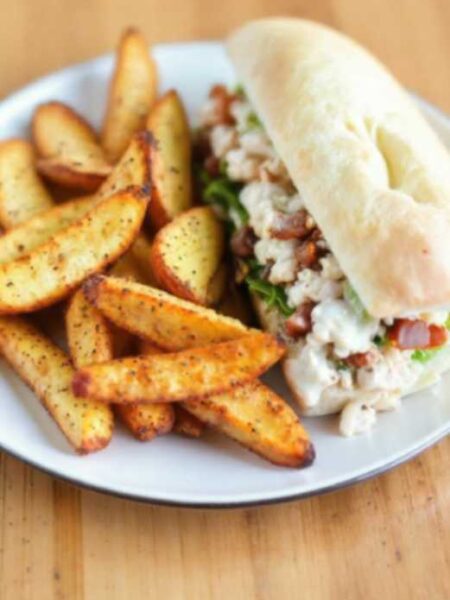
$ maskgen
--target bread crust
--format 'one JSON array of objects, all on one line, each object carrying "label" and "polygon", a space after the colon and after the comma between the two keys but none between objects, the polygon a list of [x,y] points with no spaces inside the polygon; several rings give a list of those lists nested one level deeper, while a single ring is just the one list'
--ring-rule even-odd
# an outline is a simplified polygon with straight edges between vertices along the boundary
[{"label": "bread crust", "polygon": [[267,19],[247,24],[228,39],[228,50],[238,76],[310,212],[318,223],[338,261],[369,312],[378,319],[450,306],[450,158],[447,151],[401,87],[378,61],[353,41],[321,25],[299,19]]}]

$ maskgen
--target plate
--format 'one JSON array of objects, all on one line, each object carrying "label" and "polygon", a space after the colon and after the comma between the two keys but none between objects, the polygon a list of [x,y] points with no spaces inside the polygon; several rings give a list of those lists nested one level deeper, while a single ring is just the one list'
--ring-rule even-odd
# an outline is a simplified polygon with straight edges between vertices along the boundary
[{"label": "plate", "polygon": [[[198,507],[228,507],[268,503],[304,497],[334,490],[388,470],[422,451],[450,432],[450,374],[430,390],[408,397],[397,412],[380,415],[375,429],[365,436],[346,439],[338,435],[336,417],[305,419],[318,453],[314,466],[302,471],[272,466],[228,440],[211,432],[198,441],[174,436],[162,437],[147,444],[137,442],[118,426],[110,446],[102,452],[86,457],[79,457],[73,454],[57,428],[33,395],[4,364],[0,364],[0,446],[7,452],[34,466],[73,483],[100,491],[149,502]],[[68,68],[39,80],[11,96],[0,104],[0,138],[27,135],[33,108],[41,102],[54,99],[69,103],[96,125],[100,124],[105,105],[107,88],[113,64],[112,56],[107,56]],[[193,120],[211,85],[217,82],[233,83],[233,73],[220,43],[206,42],[157,46],[154,50],[161,74],[161,90],[177,87]],[[450,119],[422,100],[415,98],[432,124],[450,148]],[[275,369],[269,376],[270,382],[280,394],[289,397],[279,372]]]}]

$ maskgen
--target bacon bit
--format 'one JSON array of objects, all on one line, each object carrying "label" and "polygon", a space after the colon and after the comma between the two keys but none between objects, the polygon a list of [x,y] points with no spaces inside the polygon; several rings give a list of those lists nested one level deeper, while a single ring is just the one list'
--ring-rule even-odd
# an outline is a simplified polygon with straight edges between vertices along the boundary
[{"label": "bacon bit", "polygon": [[439,326],[435,324],[431,324],[429,327],[430,333],[430,347],[437,347],[441,346],[447,342],[448,336],[448,332],[445,326]]},{"label": "bacon bit", "polygon": [[413,349],[427,349],[437,347],[443,345],[447,340],[448,335],[445,327],[439,326],[434,324],[430,325],[425,322],[420,320],[398,319],[389,330],[387,335],[392,344],[396,347],[402,350]]},{"label": "bacon bit", "polygon": [[205,159],[204,164],[203,163],[204,168],[211,177],[218,177],[220,173],[220,163],[219,159],[212,155],[210,155]]},{"label": "bacon bit", "polygon": [[308,215],[305,210],[301,210],[291,215],[279,213],[279,214],[275,223],[270,231],[270,236],[274,238],[282,240],[299,239],[303,239],[310,233],[311,229],[307,223],[308,219]]},{"label": "bacon bit", "polygon": [[234,255],[242,258],[246,258],[250,257],[254,255],[254,246],[257,240],[253,230],[250,226],[243,226],[233,234],[230,244],[231,244],[231,249]]},{"label": "bacon bit", "polygon": [[316,304],[313,302],[305,302],[297,308],[296,312],[285,321],[285,330],[288,336],[293,338],[297,338],[307,334],[312,330],[312,311]]},{"label": "bacon bit", "polygon": [[370,366],[374,362],[375,358],[374,354],[370,352],[366,352],[364,353],[356,353],[347,357],[345,362],[351,366],[359,368]]},{"label": "bacon bit", "polygon": [[295,256],[299,267],[303,269],[312,267],[317,261],[319,257],[318,249],[315,243],[311,241],[306,241],[301,244],[295,251]]},{"label": "bacon bit", "polygon": [[308,237],[308,240],[317,242],[318,241],[322,240],[323,238],[321,230],[317,227],[314,227]]},{"label": "bacon bit", "polygon": [[231,125],[236,122],[230,112],[230,106],[232,102],[236,100],[236,96],[229,93],[226,87],[222,85],[214,85],[210,91],[209,97],[215,101],[216,106],[217,122],[216,124],[224,124]]}]

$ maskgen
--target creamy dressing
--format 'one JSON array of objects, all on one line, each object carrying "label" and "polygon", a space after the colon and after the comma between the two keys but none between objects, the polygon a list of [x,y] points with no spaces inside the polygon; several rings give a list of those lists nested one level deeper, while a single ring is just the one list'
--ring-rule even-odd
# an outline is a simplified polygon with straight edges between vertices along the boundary
[{"label": "creamy dressing", "polygon": [[[374,425],[377,411],[396,409],[403,393],[413,388],[424,372],[424,365],[411,359],[412,351],[401,351],[391,347],[378,347],[374,340],[382,338],[394,319],[379,320],[360,313],[345,296],[344,291],[348,282],[337,261],[323,239],[317,242],[322,254],[316,267],[299,269],[295,253],[301,242],[296,239],[285,240],[275,239],[271,233],[280,216],[291,215],[305,208],[301,196],[296,192],[285,168],[276,153],[270,140],[262,127],[256,124],[252,107],[245,99],[237,99],[230,104],[230,112],[236,121],[234,125],[216,124],[214,101],[208,100],[202,112],[202,125],[208,127],[210,143],[214,156],[224,162],[228,178],[244,184],[240,194],[240,201],[248,212],[250,224],[258,239],[253,250],[258,263],[268,268],[268,282],[283,286],[289,306],[295,309],[307,302],[315,302],[311,315],[312,330],[300,340],[288,340],[289,348],[285,368],[289,376],[295,379],[306,407],[314,415],[331,408],[341,411],[340,430],[343,435],[352,435],[364,432]],[[447,311],[435,311],[413,316],[437,325],[446,324],[449,315]],[[369,352],[373,360],[370,366],[351,367],[344,362],[349,356]],[[230,215],[237,227],[242,225],[237,215]],[[308,216],[310,227],[315,226],[312,217]]]}]

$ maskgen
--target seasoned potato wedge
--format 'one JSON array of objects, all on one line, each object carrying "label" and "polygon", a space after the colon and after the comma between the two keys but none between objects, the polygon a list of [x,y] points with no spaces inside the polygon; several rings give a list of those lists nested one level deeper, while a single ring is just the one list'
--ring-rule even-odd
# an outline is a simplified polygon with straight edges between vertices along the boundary
[{"label": "seasoned potato wedge", "polygon": [[151,267],[149,258],[151,245],[146,236],[141,232],[137,237],[130,248],[110,269],[109,274],[115,277],[126,279],[152,286],[157,286],[156,281]]},{"label": "seasoned potato wedge", "polygon": [[121,159],[116,165],[97,193],[99,197],[104,198],[108,197],[131,186],[144,187],[149,186],[151,181],[150,164],[150,158],[152,138],[148,132],[144,131],[138,133],[133,136],[127,149]]},{"label": "seasoned potato wedge", "polygon": [[90,192],[98,189],[101,184],[111,172],[111,167],[107,161],[99,144],[95,132],[85,120],[71,108],[59,102],[49,102],[38,107],[33,115],[32,128],[33,140],[39,156],[37,163],[37,168],[42,175],[64,187],[74,188]]},{"label": "seasoned potato wedge", "polygon": [[101,139],[102,146],[108,159],[113,163],[121,157],[134,133],[144,128],[149,111],[156,98],[157,88],[157,73],[156,66],[148,51],[148,45],[143,35],[137,30],[130,28],[124,32],[118,47],[115,70],[109,92],[108,108],[105,117]]},{"label": "seasoned potato wedge", "polygon": [[174,432],[188,437],[199,438],[203,433],[205,428],[205,424],[195,416],[183,408],[179,404],[175,404],[175,422],[173,428]]},{"label": "seasoned potato wedge", "polygon": [[87,214],[88,211],[92,209],[97,201],[96,196],[87,196],[56,206],[38,214],[21,224],[10,230],[4,235],[0,237],[0,263],[11,261],[27,254],[50,239],[57,233],[66,228]]},{"label": "seasoned potato wedge", "polygon": [[68,440],[79,454],[86,454],[103,448],[110,442],[113,426],[113,417],[111,409],[105,404],[86,399],[82,400],[74,396],[71,390],[71,383],[74,371],[68,356],[30,324],[19,317],[0,317],[0,353],[23,380],[31,387],[58,425]]},{"label": "seasoned potato wedge", "polygon": [[15,260],[0,265],[0,314],[10,314],[34,311],[52,304],[66,296],[91,274],[102,269],[127,250],[137,235],[145,215],[148,199],[148,193],[132,187],[130,190],[108,198],[97,205],[85,216],[27,255]]},{"label": "seasoned potato wedge", "polygon": [[[159,435],[167,433],[172,429],[174,422],[174,409],[169,403],[142,404],[138,403],[127,405],[116,405],[115,410],[122,421],[134,436],[141,441],[148,441]],[[115,276],[133,281],[146,282],[146,275],[142,271],[141,266],[135,257],[132,248],[116,262],[111,271]],[[132,353],[134,337],[129,333],[116,327],[111,323],[113,327],[114,345],[115,349],[114,356],[124,356]],[[139,340],[138,353],[144,355],[153,355],[162,352],[156,345],[144,340]]]},{"label": "seasoned potato wedge", "polygon": [[[135,437],[142,441],[148,441],[159,435],[167,433],[171,431],[173,427],[175,419],[175,414],[173,405],[166,403],[155,403],[149,404],[138,403],[134,404],[119,404],[114,407],[121,419]],[[150,356],[158,354],[162,351],[155,346],[145,342],[141,342],[139,352],[141,354]]]},{"label": "seasoned potato wedge", "polygon": [[130,252],[138,264],[141,271],[144,276],[142,282],[152,286],[153,287],[158,287],[158,284],[152,268],[150,258],[152,243],[148,237],[142,233],[138,236],[130,249]]},{"label": "seasoned potato wedge", "polygon": [[105,402],[111,402],[123,404],[139,402],[173,402],[194,399],[230,390],[261,375],[283,356],[285,347],[271,335],[259,332],[255,332],[237,340],[173,353],[125,358],[80,369],[75,375],[73,381],[73,389],[75,394],[82,397],[92,397]]},{"label": "seasoned potato wedge", "polygon": [[158,436],[169,433],[173,428],[175,418],[174,409],[172,405],[165,403],[146,404],[138,403],[136,404],[123,405],[115,404],[114,409],[122,421],[137,440],[144,441],[149,441]]},{"label": "seasoned potato wedge", "polygon": [[291,467],[303,467],[311,464],[315,456],[314,448],[293,409],[281,398],[266,386],[256,380],[234,389],[232,391],[182,403],[183,407],[199,419],[229,436],[249,449],[276,464]]},{"label": "seasoned potato wedge", "polygon": [[77,290],[73,295],[69,301],[66,313],[66,332],[70,355],[73,363],[76,368],[80,368],[84,366],[113,359],[113,339],[111,330],[106,320],[100,312],[86,300],[82,290]]},{"label": "seasoned potato wedge", "polygon": [[226,263],[222,262],[214,274],[209,282],[206,294],[206,300],[205,304],[208,306],[216,306],[222,299],[226,290],[228,282],[230,278],[230,274]]},{"label": "seasoned potato wedge", "polygon": [[167,291],[179,297],[199,304],[206,305],[211,296],[210,290],[211,282],[215,281],[215,288],[219,285],[222,290],[214,289],[213,297],[220,296],[225,285],[225,277],[221,276],[217,277],[225,251],[225,240],[223,226],[209,206],[202,206],[193,208],[181,214],[160,230],[155,237],[151,251],[151,262],[153,271],[161,287]]},{"label": "seasoned potato wedge", "polygon": [[191,146],[189,124],[181,101],[176,91],[170,91],[157,102],[150,113],[147,123],[147,127],[153,135],[154,141],[152,146],[151,161],[152,182],[153,186],[152,195],[152,202],[150,206],[150,215],[153,226],[158,229],[170,221],[178,214],[188,209],[192,204],[191,159]]},{"label": "seasoned potato wedge", "polygon": [[97,275],[87,280],[82,287],[86,296],[102,313],[119,327],[150,341],[165,350],[176,351],[239,338],[248,334],[249,330],[239,321],[218,314],[211,310],[177,298],[157,289],[137,283],[116,278]]},{"label": "seasoned potato wedge", "polygon": [[34,164],[35,160],[33,149],[30,143],[20,139],[13,139],[0,143],[0,225],[7,230],[31,218],[35,215],[48,209],[53,205],[53,201],[36,172]]}]

